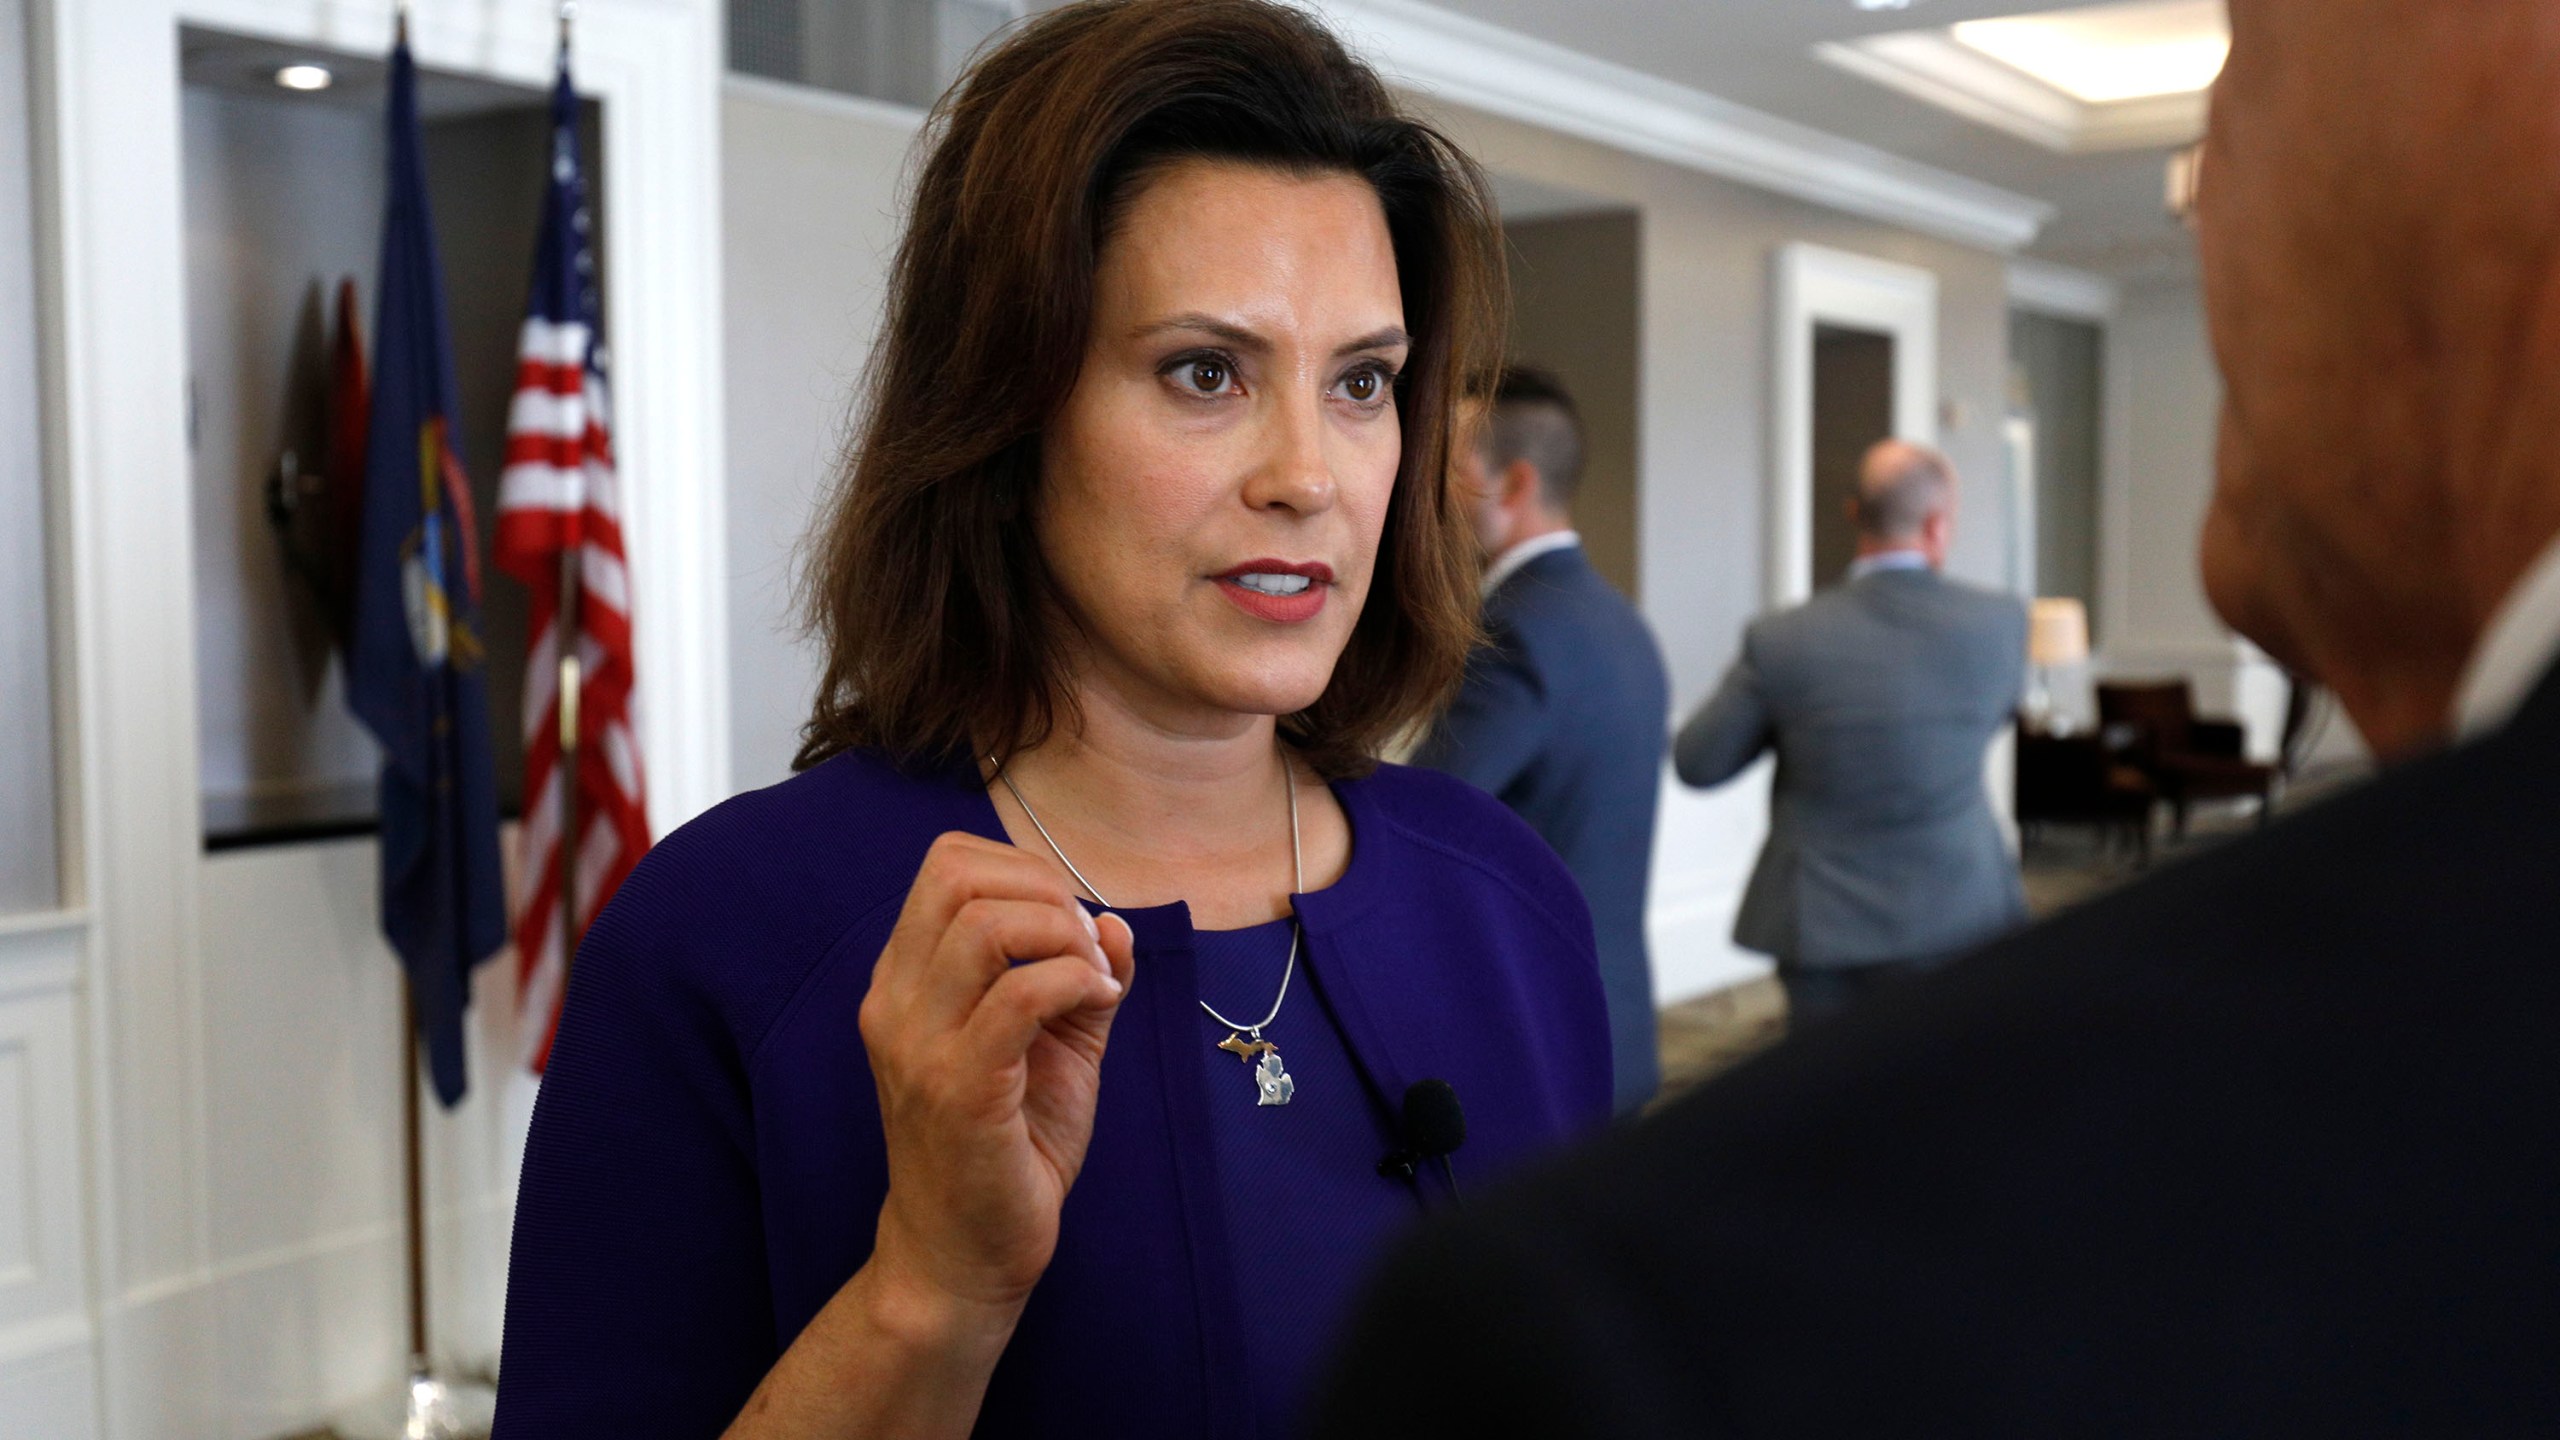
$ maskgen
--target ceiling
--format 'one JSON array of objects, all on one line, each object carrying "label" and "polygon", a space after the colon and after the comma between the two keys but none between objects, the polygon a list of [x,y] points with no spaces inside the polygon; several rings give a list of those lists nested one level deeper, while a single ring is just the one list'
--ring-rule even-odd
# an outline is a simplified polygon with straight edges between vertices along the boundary
[{"label": "ceiling", "polygon": [[[388,98],[388,64],[378,49],[355,53],[189,26],[181,30],[181,74],[184,85],[224,91],[263,101],[349,110],[380,117]],[[475,76],[456,74],[420,66],[417,93],[422,121],[458,119],[504,110],[543,109],[549,102],[548,92]],[[292,92],[277,86],[276,70],[288,64],[317,64],[331,71],[334,83],[319,92]]]},{"label": "ceiling", "polygon": [[2027,253],[2129,280],[2189,272],[2193,251],[2184,228],[2167,214],[2162,200],[2166,147],[2061,155],[1835,68],[1813,57],[1814,45],[1973,19],[2086,7],[2104,0],[1921,0],[1902,10],[1863,11],[1847,0],[1449,0],[1433,0],[1439,7],[1722,97],[1783,118],[2054,204],[2059,213]]}]

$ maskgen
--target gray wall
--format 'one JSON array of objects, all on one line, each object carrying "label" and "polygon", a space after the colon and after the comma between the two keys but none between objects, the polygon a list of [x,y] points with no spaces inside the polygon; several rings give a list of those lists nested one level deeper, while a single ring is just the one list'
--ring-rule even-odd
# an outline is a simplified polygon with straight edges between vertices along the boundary
[{"label": "gray wall", "polygon": [[734,785],[745,790],[785,778],[814,694],[818,660],[798,631],[793,589],[798,549],[839,460],[854,413],[855,392],[880,316],[884,273],[897,238],[904,161],[913,130],[890,112],[818,93],[732,80],[723,106],[724,306],[726,328],[730,669]]},{"label": "gray wall", "polygon": [[291,806],[334,789],[360,791],[375,776],[376,749],[345,708],[341,676],[318,609],[289,576],[263,512],[262,485],[286,444],[316,464],[319,428],[315,389],[327,375],[329,310],[338,277],[357,276],[367,352],[371,350],[371,282],[379,239],[383,168],[379,119],[352,108],[246,96],[190,84],[183,97],[189,362],[194,423],[191,439],[200,782],[213,812],[254,804]]},{"label": "gray wall", "polygon": [[2097,570],[2104,334],[2099,325],[2019,310],[2010,317],[2010,350],[2023,390],[2022,400],[2035,425],[2037,593],[2078,598],[2090,607],[2093,632],[2104,624],[2097,595]]},{"label": "gray wall", "polygon": [[2174,663],[2181,652],[2228,645],[2231,635],[2205,598],[2196,552],[2213,483],[2215,442],[2221,395],[2197,288],[2191,281],[2130,288],[2107,334],[2108,428],[2115,435],[2106,478],[2116,510],[2106,552],[2106,624],[2097,639],[2102,649],[2127,666]]},{"label": "gray wall", "polygon": [[0,525],[0,911],[49,908],[60,902],[47,548],[47,496],[41,459],[38,378],[39,374],[25,18],[22,0],[0,0],[0,516],[10,517]]},{"label": "gray wall", "polygon": [[1960,575],[1996,587],[2006,572],[2005,460],[1998,422],[2005,409],[2008,311],[2004,262],[1985,252],[1806,205],[1694,172],[1476,112],[1444,107],[1433,112],[1453,137],[1490,168],[1634,208],[1641,214],[1639,449],[1641,607],[1661,639],[1677,705],[1696,703],[1738,648],[1740,627],[1762,605],[1767,468],[1772,255],[1780,245],[1801,239],[1926,268],[1939,278],[1940,394],[1960,405],[1964,422],[1940,436],[1961,477],[1962,510],[1951,568]]},{"label": "gray wall", "polygon": [[1573,517],[1593,567],[1630,597],[1640,594],[1637,481],[1640,311],[1639,217],[1631,210],[1520,221],[1506,225],[1514,308],[1509,347],[1513,357],[1554,370],[1573,394],[1584,418],[1587,462]]}]

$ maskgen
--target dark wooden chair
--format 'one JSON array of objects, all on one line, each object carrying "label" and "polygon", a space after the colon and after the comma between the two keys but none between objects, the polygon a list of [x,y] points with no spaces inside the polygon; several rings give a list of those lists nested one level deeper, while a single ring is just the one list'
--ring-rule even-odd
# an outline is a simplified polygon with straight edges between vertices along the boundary
[{"label": "dark wooden chair", "polygon": [[2142,867],[2151,861],[2151,818],[2161,794],[2150,776],[2099,735],[2053,735],[2020,721],[2015,756],[2015,807],[2017,821],[2029,836],[2052,824],[2096,826],[2104,844],[2126,843]]},{"label": "dark wooden chair", "polygon": [[2191,683],[2183,679],[2157,682],[2099,684],[2097,694],[2102,733],[2118,735],[2130,760],[2147,774],[2173,809],[2175,835],[2185,837],[2192,806],[2199,802],[2248,798],[2259,800],[2259,823],[2271,820],[2284,771],[2278,766],[2253,762],[2246,757],[2245,732],[2237,722],[2196,716]]}]

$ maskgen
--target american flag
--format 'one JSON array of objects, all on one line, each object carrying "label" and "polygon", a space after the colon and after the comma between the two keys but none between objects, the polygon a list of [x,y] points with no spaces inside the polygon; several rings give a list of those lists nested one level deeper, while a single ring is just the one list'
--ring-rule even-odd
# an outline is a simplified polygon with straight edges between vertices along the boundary
[{"label": "american flag", "polygon": [[[548,1058],[575,941],[650,845],[636,732],[630,593],[611,436],[599,290],[578,141],[577,105],[564,48],[553,98],[550,176],[512,406],[497,518],[495,561],[532,591],[529,656],[524,686],[525,796],[515,933],[520,971],[520,1032],[527,1037],[526,1063],[538,1073]],[[564,935],[562,840],[565,810],[578,827],[568,867],[577,919]],[[563,570],[575,554],[570,615],[563,617]],[[575,739],[574,779],[563,774],[564,728]],[[560,709],[565,679],[570,690],[566,722]]]}]

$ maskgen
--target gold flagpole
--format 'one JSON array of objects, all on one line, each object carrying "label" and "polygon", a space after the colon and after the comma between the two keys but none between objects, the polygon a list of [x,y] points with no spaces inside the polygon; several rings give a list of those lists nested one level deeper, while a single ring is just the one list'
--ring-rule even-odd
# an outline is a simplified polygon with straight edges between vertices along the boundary
[{"label": "gold flagpole", "polygon": [[429,1372],[428,1346],[424,1200],[423,1196],[421,1062],[414,989],[404,966],[401,994],[403,1089],[403,1158],[405,1185],[406,1254],[408,1289],[408,1349],[412,1382]]},{"label": "gold flagpole", "polygon": [[[581,736],[580,701],[582,693],[580,556],[583,549],[583,495],[574,530],[580,541],[562,549],[554,632],[559,647],[558,700],[561,806],[559,852],[559,878],[562,967],[560,1000],[565,1003],[568,975],[580,937],[576,901],[576,863],[578,848],[578,767]],[[560,60],[565,68],[571,47],[575,0],[562,0],[559,10]]]}]

